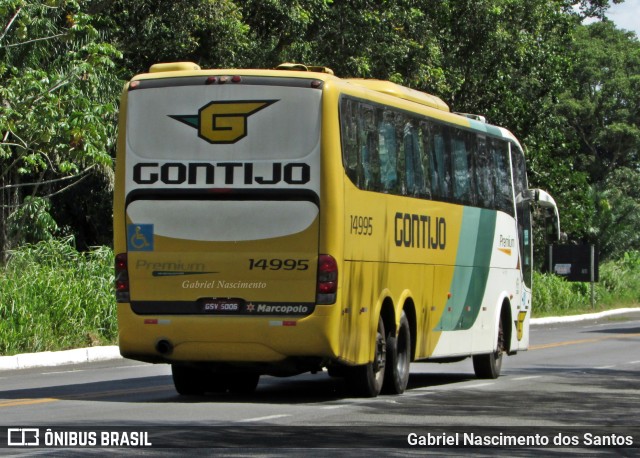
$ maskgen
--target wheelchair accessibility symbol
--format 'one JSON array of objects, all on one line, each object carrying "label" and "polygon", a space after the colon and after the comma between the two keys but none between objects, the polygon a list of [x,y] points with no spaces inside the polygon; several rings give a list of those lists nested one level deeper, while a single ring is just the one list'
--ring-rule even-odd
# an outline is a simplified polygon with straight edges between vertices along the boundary
[{"label": "wheelchair accessibility symbol", "polygon": [[127,226],[128,242],[128,251],[154,251],[153,240],[153,224],[131,224]]}]

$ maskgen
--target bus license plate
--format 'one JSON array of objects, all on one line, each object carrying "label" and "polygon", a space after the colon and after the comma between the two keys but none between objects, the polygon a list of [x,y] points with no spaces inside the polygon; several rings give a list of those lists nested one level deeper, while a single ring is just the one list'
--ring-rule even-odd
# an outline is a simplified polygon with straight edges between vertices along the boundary
[{"label": "bus license plate", "polygon": [[208,299],[203,299],[200,301],[201,305],[201,309],[203,313],[240,313],[242,310],[243,300],[235,298],[212,298]]}]

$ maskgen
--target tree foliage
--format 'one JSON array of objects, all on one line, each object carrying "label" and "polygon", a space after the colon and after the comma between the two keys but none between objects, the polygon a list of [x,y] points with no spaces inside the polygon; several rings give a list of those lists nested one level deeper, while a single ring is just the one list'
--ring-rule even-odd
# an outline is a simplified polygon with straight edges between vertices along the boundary
[{"label": "tree foliage", "polygon": [[[634,36],[616,29],[604,16],[609,5],[622,0],[373,0],[138,0],[0,0],[0,140],[1,190],[0,249],[21,240],[19,234],[9,232],[6,220],[25,228],[28,220],[39,221],[54,232],[45,215],[52,214],[58,233],[76,233],[88,244],[109,240],[109,201],[107,195],[115,134],[114,112],[122,81],[158,62],[192,60],[204,67],[272,67],[286,61],[330,66],[341,77],[367,77],[385,79],[441,96],[455,111],[481,113],[491,122],[509,128],[527,148],[530,185],[549,189],[560,205],[563,226],[573,240],[602,238],[622,225],[612,224],[602,202],[626,208],[627,203],[614,185],[639,171],[640,44]],[[600,19],[594,25],[580,25],[584,18]],[[70,184],[79,192],[75,195],[66,190]],[[639,230],[631,218],[625,223]],[[50,209],[45,202],[56,199]]]},{"label": "tree foliage", "polygon": [[591,221],[589,242],[597,244],[603,260],[622,258],[626,252],[640,251],[640,202],[640,171],[626,168],[617,168],[612,171],[603,182],[593,185],[591,195],[595,210]]},{"label": "tree foliage", "polygon": [[589,173],[592,181],[597,183],[605,180],[609,171],[622,167],[640,170],[640,126],[638,122],[640,118],[640,43],[628,32],[616,29],[611,22],[599,22],[590,25],[577,28],[571,50],[575,63],[567,90],[561,92],[559,110],[568,124],[564,135],[573,141],[577,148],[575,156],[580,167]]},{"label": "tree foliage", "polygon": [[90,10],[93,15],[94,24],[101,29],[108,41],[124,54],[119,73],[127,80],[134,74],[145,72],[152,64],[162,62],[189,61],[199,62],[203,67],[215,68],[251,65],[252,43],[249,37],[249,27],[243,20],[239,3],[229,0],[141,0],[133,2],[126,0],[94,0],[91,4]]},{"label": "tree foliage", "polygon": [[626,251],[639,249],[636,235],[640,229],[640,221],[633,212],[637,214],[640,197],[628,184],[637,182],[640,169],[640,43],[632,33],[616,29],[611,22],[605,21],[577,27],[569,51],[573,58],[570,77],[566,81],[565,89],[559,93],[555,113],[564,123],[561,137],[565,143],[572,163],[571,176],[583,175],[585,183],[580,189],[583,197],[581,205],[572,204],[580,218],[572,222],[571,231],[574,239],[587,241],[599,246],[602,258],[620,257]]},{"label": "tree foliage", "polygon": [[[0,249],[6,249],[25,240],[24,231],[14,231],[9,235],[7,222],[11,217],[13,225],[28,227],[30,211],[24,209],[58,194],[96,170],[108,170],[111,165],[110,148],[114,140],[115,88],[119,83],[113,78],[114,60],[120,54],[113,46],[101,41],[99,32],[90,23],[90,17],[83,12],[83,3],[76,1],[49,1],[1,0],[0,5],[0,129],[0,203],[2,216],[0,220]],[[47,204],[37,206],[39,212],[48,213]],[[15,221],[18,215],[23,215],[20,222]],[[37,217],[46,219],[46,214]]]}]

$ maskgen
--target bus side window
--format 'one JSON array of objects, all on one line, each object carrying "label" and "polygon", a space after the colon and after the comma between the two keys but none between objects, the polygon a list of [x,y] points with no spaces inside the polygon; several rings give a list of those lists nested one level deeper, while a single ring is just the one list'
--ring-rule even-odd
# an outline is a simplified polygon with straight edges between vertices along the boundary
[{"label": "bus side window", "polygon": [[391,193],[397,193],[398,175],[398,143],[396,137],[395,117],[393,112],[389,110],[379,110],[380,122],[378,127],[379,157],[380,191]]},{"label": "bus side window", "polygon": [[418,197],[426,197],[425,177],[422,160],[423,160],[422,143],[419,138],[419,133],[412,120],[407,119],[404,125],[403,134],[403,140],[405,155],[405,167],[407,195]]},{"label": "bus side window", "polygon": [[478,203],[481,207],[491,209],[495,208],[495,195],[494,172],[495,168],[488,151],[486,137],[479,135],[476,138],[476,170],[478,193]]},{"label": "bus side window", "polygon": [[404,114],[400,113],[396,113],[394,122],[395,126],[395,132],[397,148],[397,171],[398,181],[394,193],[400,195],[407,195],[407,186],[406,153],[406,146],[404,140],[404,126],[408,121],[408,117]]},{"label": "bus side window", "polygon": [[343,160],[347,175],[354,184],[359,185],[358,172],[362,173],[359,157],[359,144],[358,139],[359,131],[356,113],[357,107],[357,102],[345,98],[341,102],[340,116],[341,120],[342,138]]},{"label": "bus side window", "polygon": [[436,124],[432,124],[431,147],[429,153],[433,165],[432,172],[432,193],[435,198],[445,201],[451,201],[451,182],[450,153],[448,137],[449,137],[447,129],[443,126]]},{"label": "bus side window", "polygon": [[511,181],[511,170],[509,158],[509,152],[508,143],[504,141],[496,139],[492,139],[489,143],[491,154],[494,160],[494,170],[496,187],[495,198],[496,208],[510,215],[514,216],[513,195],[513,191]]},{"label": "bus side window", "polygon": [[455,131],[451,137],[451,149],[452,155],[454,200],[459,203],[471,205],[475,204],[473,180],[474,173],[473,166],[473,162],[469,154],[469,143],[467,133],[462,131]]},{"label": "bus side window", "polygon": [[380,116],[380,109],[376,109],[372,106],[361,103],[361,119],[363,120],[362,147],[362,151],[361,160],[364,172],[364,185],[360,188],[371,191],[380,191],[380,167],[379,148],[378,119]]},{"label": "bus side window", "polygon": [[422,185],[421,197],[431,199],[432,197],[432,188],[431,177],[433,167],[430,160],[430,156],[429,152],[431,139],[430,138],[431,133],[430,124],[426,121],[421,121],[417,129],[415,128],[417,146],[416,149],[419,155],[418,161],[420,161],[422,174]]}]

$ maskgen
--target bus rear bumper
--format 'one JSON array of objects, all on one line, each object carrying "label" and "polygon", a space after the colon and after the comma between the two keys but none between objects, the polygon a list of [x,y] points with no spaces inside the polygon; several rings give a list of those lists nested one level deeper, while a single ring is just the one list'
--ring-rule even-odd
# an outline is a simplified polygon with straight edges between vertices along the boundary
[{"label": "bus rear bumper", "polygon": [[317,312],[307,317],[265,317],[181,315],[145,316],[135,314],[127,303],[118,305],[120,353],[126,358],[155,363],[218,363],[245,366],[265,367],[264,373],[277,371],[280,366],[284,371],[295,361],[305,362],[328,361],[337,358],[337,350],[331,347],[330,338],[332,314],[323,315]]}]

